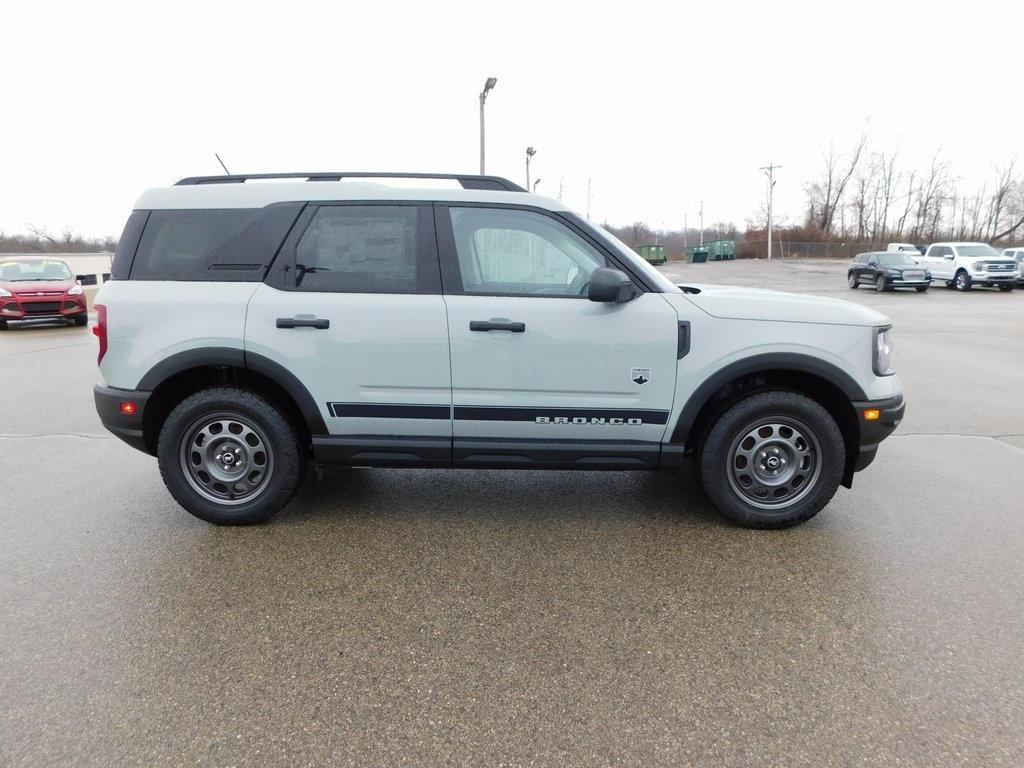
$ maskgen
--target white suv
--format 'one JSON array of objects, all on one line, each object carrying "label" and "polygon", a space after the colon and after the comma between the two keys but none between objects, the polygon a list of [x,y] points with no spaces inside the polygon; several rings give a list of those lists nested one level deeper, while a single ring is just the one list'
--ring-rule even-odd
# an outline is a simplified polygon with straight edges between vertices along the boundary
[{"label": "white suv", "polygon": [[1024,285],[1024,247],[1017,247],[1015,248],[1004,249],[1002,253],[1003,257],[1013,260],[1017,265],[1019,275],[1017,283],[1018,287]]},{"label": "white suv", "polygon": [[891,369],[890,321],[871,309],[839,300],[724,287],[676,286],[612,236],[563,207],[498,177],[437,175],[453,188],[403,189],[362,178],[421,177],[416,174],[276,174],[281,183],[258,183],[270,175],[191,178],[141,195],[119,243],[111,278],[98,294],[101,386],[95,388],[96,407],[108,430],[156,458],[167,487],[180,504],[203,520],[227,524],[261,522],[287,503],[299,484],[305,462],[364,466],[530,469],[673,470],[692,455],[712,503],[737,524],[766,528],[786,527],[812,517],[875,456],[878,443],[896,427],[905,411],[900,382]]},{"label": "white suv", "polygon": [[929,270],[933,279],[944,281],[947,286],[966,292],[975,286],[997,287],[1003,291],[1012,291],[1020,275],[1015,260],[1006,257],[987,244],[976,242],[950,242],[930,244],[925,254],[918,262]]}]

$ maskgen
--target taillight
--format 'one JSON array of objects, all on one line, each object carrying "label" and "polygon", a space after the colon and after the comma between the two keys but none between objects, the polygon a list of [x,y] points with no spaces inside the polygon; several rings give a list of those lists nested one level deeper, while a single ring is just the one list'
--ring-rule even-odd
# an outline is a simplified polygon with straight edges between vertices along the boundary
[{"label": "taillight", "polygon": [[107,309],[105,305],[98,304],[94,305],[98,315],[97,321],[92,330],[93,334],[98,338],[99,344],[99,348],[97,360],[97,364],[100,364],[107,350]]}]

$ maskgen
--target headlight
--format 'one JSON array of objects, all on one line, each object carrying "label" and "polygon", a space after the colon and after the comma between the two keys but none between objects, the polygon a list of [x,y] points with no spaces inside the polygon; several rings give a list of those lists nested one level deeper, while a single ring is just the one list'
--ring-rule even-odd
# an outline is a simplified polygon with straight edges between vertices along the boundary
[{"label": "headlight", "polygon": [[891,364],[893,347],[891,339],[891,327],[888,328],[879,328],[875,329],[875,336],[873,352],[873,369],[875,374],[881,376],[886,376],[895,374]]},{"label": "headlight", "polygon": [[979,262],[975,262],[971,267],[972,270],[978,272],[985,272],[985,265]]},{"label": "headlight", "polygon": [[891,268],[886,271],[892,276],[902,277],[902,271],[899,269]]},{"label": "headlight", "polygon": [[0,297],[11,297],[12,293],[1,287],[0,288]]},{"label": "headlight", "polygon": [[84,292],[80,285],[76,285],[67,291],[68,295],[80,295]]}]

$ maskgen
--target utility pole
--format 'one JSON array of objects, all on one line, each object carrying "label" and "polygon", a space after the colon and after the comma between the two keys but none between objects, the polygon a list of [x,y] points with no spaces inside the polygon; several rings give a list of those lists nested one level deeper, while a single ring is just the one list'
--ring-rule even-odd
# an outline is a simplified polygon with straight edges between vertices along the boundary
[{"label": "utility pole", "polygon": [[699,204],[700,235],[699,243],[702,247],[704,240],[704,201],[700,199]]},{"label": "utility pole", "polygon": [[529,192],[531,188],[530,183],[530,159],[537,153],[534,147],[531,146],[526,148],[526,188]]},{"label": "utility pole", "polygon": [[688,228],[687,220],[688,218],[688,214],[684,212],[684,222],[683,237],[683,241],[684,253],[688,245],[688,236],[687,232]]},{"label": "utility pole", "polygon": [[773,178],[774,170],[783,167],[770,163],[769,166],[759,168],[766,176],[768,180],[767,205],[767,229],[768,239],[767,258],[769,262],[772,258],[773,220],[773,190],[776,182]]},{"label": "utility pole", "polygon": [[564,187],[564,178],[559,176],[559,183],[558,196],[557,198],[559,202],[562,202]]},{"label": "utility pole", "polygon": [[488,93],[496,84],[496,77],[489,77],[485,82],[484,87],[479,96],[479,124],[480,146],[480,175],[485,175],[485,121],[484,110],[486,98]]},{"label": "utility pole", "polygon": [[588,177],[587,196],[587,219],[590,220],[591,213],[592,191],[592,185],[593,177]]}]

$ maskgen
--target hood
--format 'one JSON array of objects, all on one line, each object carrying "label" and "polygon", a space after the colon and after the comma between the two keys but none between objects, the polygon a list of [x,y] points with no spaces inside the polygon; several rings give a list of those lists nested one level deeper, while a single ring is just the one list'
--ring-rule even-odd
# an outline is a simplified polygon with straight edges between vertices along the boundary
[{"label": "hood", "polygon": [[50,293],[57,292],[64,293],[77,284],[75,280],[71,279],[64,280],[28,281],[8,281],[0,280],[0,286],[12,293],[16,295],[32,294],[37,293]]},{"label": "hood", "polygon": [[725,319],[758,320],[863,326],[867,327],[890,324],[890,319],[884,315],[861,305],[843,300],[769,290],[726,286],[695,284],[680,285],[689,301],[710,315]]}]

